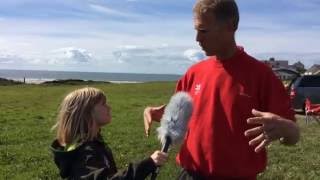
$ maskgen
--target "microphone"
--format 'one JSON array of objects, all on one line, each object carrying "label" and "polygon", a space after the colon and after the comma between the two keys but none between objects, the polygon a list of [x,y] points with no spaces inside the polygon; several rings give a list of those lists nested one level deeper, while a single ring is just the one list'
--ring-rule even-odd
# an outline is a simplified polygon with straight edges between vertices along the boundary
[{"label": "microphone", "polygon": [[[164,113],[161,119],[161,124],[159,128],[157,128],[158,135],[158,139],[159,139],[162,145],[161,152],[168,152],[169,146],[172,145],[180,145],[184,138],[192,112],[193,108],[192,99],[188,93],[180,91],[182,92],[178,92],[172,96],[164,111]],[[151,179],[154,180],[159,172],[159,168],[157,168],[155,172],[152,174]]]},{"label": "microphone", "polygon": [[164,111],[164,113],[161,119],[161,125],[158,129],[157,127],[158,134],[158,138],[163,146],[162,149],[163,152],[167,152],[168,150],[169,145],[173,144],[175,145],[179,144],[183,141],[185,133],[187,129],[188,123],[190,119],[192,112],[193,107],[192,103],[192,99],[188,93],[184,92],[179,92],[174,95],[171,98]]}]

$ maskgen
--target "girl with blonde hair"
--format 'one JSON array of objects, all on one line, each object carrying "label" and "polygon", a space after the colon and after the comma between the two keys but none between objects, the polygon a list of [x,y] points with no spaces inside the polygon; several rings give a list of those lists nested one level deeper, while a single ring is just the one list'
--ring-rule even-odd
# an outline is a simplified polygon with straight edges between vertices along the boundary
[{"label": "girl with blonde hair", "polygon": [[144,179],[159,166],[163,165],[167,161],[168,155],[165,153],[159,151],[155,151],[150,157],[137,163],[130,163],[127,169],[118,172],[115,163],[111,150],[104,142],[100,133],[101,127],[111,122],[111,109],[107,102],[105,94],[101,90],[94,88],[88,87],[86,88],[78,89],[68,94],[61,103],[57,121],[53,128],[57,131],[56,139],[52,143],[51,147],[54,157],[54,161],[59,169],[61,178],[72,179]]}]

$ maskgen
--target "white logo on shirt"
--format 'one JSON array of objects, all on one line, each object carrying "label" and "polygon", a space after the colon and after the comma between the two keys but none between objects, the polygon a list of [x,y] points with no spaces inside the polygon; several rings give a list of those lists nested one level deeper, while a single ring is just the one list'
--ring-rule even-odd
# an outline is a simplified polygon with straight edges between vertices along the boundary
[{"label": "white logo on shirt", "polygon": [[201,90],[201,84],[196,84],[195,87],[195,95],[199,94]]}]

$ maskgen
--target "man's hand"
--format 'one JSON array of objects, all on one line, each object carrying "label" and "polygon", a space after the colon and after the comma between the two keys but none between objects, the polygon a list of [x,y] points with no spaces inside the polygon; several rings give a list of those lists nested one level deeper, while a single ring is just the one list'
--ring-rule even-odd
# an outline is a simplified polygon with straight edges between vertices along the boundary
[{"label": "man's hand", "polygon": [[255,152],[259,152],[271,143],[272,141],[280,139],[283,143],[288,144],[294,144],[298,141],[299,137],[299,129],[293,121],[285,119],[275,114],[268,112],[263,112],[253,109],[252,114],[256,117],[248,118],[247,121],[248,124],[257,124],[261,126],[259,126],[245,131],[245,136],[253,138],[249,142],[249,146],[255,146]]},{"label": "man's hand", "polygon": [[145,132],[146,136],[149,136],[151,124],[152,124],[152,121],[155,121],[160,122],[162,116],[164,112],[164,109],[166,105],[161,105],[163,106],[155,107],[146,107],[144,110],[144,124]]}]

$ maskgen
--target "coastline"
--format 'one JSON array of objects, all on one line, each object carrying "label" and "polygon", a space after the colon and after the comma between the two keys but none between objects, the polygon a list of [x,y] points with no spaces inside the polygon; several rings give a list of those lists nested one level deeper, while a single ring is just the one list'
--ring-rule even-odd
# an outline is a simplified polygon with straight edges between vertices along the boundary
[{"label": "coastline", "polygon": [[70,83],[102,83],[125,84],[131,84],[151,82],[165,82],[176,81],[180,79],[181,75],[171,74],[150,74],[128,73],[111,73],[105,72],[107,73],[97,72],[79,72],[57,71],[52,71],[30,70],[6,70],[0,69],[0,78],[2,78],[14,81],[19,84],[19,83],[30,84],[50,84],[50,82],[57,84],[62,84],[68,80],[67,84]]},{"label": "coastline", "polygon": [[15,80],[13,81],[21,82],[27,84],[41,84],[47,82],[53,81],[56,79],[44,79],[28,78],[7,78],[5,79]]},{"label": "coastline", "polygon": [[62,81],[81,81],[85,83],[86,82],[101,82],[105,83],[122,84],[130,84],[143,83],[145,82],[139,81],[98,81],[90,80],[72,79],[56,79],[40,78],[42,79],[34,78],[5,78],[5,79],[27,84],[45,84]]},{"label": "coastline", "polygon": [[151,82],[155,82],[164,81],[162,82],[171,81],[176,81],[180,79],[182,75],[172,74],[148,74],[130,73],[126,73],[92,72],[86,72],[52,71],[30,70],[4,70],[0,69],[0,77],[7,79],[9,79],[28,84],[39,84],[43,83],[47,81],[64,80],[71,79],[89,81],[105,82],[114,83],[138,83]]}]

